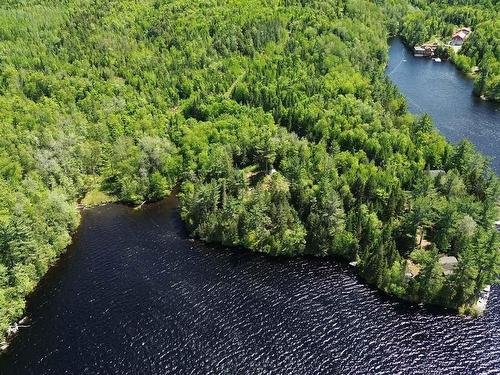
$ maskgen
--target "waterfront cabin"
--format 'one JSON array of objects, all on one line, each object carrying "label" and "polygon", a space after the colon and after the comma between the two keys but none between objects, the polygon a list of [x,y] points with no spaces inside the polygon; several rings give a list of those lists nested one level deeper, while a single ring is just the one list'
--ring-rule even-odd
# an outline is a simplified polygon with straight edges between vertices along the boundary
[{"label": "waterfront cabin", "polygon": [[414,49],[414,56],[419,57],[420,57],[424,56],[425,50],[425,49],[419,46],[415,46]]},{"label": "waterfront cabin", "polygon": [[439,260],[440,265],[443,267],[443,274],[446,276],[451,275],[453,272],[458,263],[458,261],[456,257],[452,256],[442,256]]},{"label": "waterfront cabin", "polygon": [[434,44],[424,44],[420,46],[415,46],[414,49],[414,56],[419,57],[430,57],[434,56],[434,53],[438,46],[435,42]]},{"label": "waterfront cabin", "polygon": [[452,37],[452,40],[450,41],[450,45],[455,46],[461,46],[464,42],[471,32],[471,28],[463,27],[455,32]]}]

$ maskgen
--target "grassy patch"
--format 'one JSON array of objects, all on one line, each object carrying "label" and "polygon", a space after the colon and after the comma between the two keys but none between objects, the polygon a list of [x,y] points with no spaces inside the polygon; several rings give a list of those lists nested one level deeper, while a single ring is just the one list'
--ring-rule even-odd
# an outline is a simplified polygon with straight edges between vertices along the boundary
[{"label": "grassy patch", "polygon": [[458,309],[460,315],[475,317],[477,317],[481,316],[481,312],[477,309],[475,305],[474,306],[466,305],[468,306],[463,306],[459,307],[459,311]]},{"label": "grassy patch", "polygon": [[93,189],[88,192],[82,200],[80,203],[86,207],[90,207],[112,202],[116,201],[116,198],[96,189]]}]

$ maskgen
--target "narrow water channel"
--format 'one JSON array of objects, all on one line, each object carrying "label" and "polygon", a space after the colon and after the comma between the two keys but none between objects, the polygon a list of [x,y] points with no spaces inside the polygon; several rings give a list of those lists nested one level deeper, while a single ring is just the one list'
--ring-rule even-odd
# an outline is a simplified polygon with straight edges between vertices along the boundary
[{"label": "narrow water channel", "polygon": [[417,114],[426,113],[431,115],[437,128],[445,135],[448,140],[455,143],[464,138],[468,139],[484,154],[492,159],[492,165],[496,172],[500,175],[500,104],[485,101],[472,94],[473,81],[457,70],[454,65],[446,61],[438,63],[426,58],[414,58],[399,39],[393,38],[390,42],[389,60],[387,74],[407,98],[410,111]]}]

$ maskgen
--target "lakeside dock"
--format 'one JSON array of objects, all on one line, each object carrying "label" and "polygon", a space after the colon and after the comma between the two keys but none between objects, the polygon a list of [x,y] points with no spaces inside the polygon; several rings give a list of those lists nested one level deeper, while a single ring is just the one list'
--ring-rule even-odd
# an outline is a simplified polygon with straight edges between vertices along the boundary
[{"label": "lakeside dock", "polygon": [[491,290],[491,286],[487,285],[481,292],[478,300],[476,303],[475,308],[477,309],[478,313],[482,315],[485,311],[487,306],[487,304]]}]

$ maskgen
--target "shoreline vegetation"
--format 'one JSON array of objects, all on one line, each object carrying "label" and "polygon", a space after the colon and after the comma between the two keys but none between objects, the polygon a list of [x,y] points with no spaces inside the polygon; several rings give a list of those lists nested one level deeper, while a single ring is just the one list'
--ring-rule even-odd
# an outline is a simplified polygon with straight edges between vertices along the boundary
[{"label": "shoreline vegetation", "polygon": [[[456,69],[460,71],[463,75],[469,79],[474,80],[478,77],[480,73],[477,66],[470,67],[472,68],[467,67],[463,70],[464,68],[456,64],[454,58],[457,54],[448,48],[451,48],[441,41],[435,42],[426,41],[421,45],[426,45],[436,43],[438,44],[438,50],[431,56],[422,56],[422,58],[427,58],[432,59],[439,58],[444,61],[448,61],[454,65]],[[399,35],[395,35],[394,38],[399,38],[403,43],[406,48],[413,54],[414,47],[418,45],[412,45],[407,42],[404,38]],[[473,94],[484,100],[497,101],[490,97],[477,93],[473,89]]]},{"label": "shoreline vegetation", "polygon": [[[439,58],[448,59],[462,72],[474,80],[473,94],[483,99],[500,103],[500,6],[499,2],[479,1],[475,2],[469,1],[459,2],[448,0],[431,1],[425,0],[409,0],[413,7],[403,17],[399,34],[406,45],[412,48],[418,45],[426,44],[439,44],[435,53]],[[460,28],[467,28],[472,31],[454,47],[447,45],[453,36]]]},{"label": "shoreline vegetation", "polygon": [[[468,313],[486,286],[497,282],[500,264],[499,236],[493,226],[500,194],[500,182],[484,157],[466,140],[453,147],[436,131],[429,116],[415,117],[408,113],[405,99],[383,73],[387,62],[387,39],[409,8],[406,1],[324,0],[297,1],[293,0],[208,2],[180,0],[164,3],[154,0],[71,1],[39,0],[29,2],[10,0],[0,6],[0,109],[0,239],[0,332],[7,332],[9,325],[23,314],[26,297],[67,246],[80,221],[76,205],[92,206],[112,200],[136,205],[163,198],[179,185],[180,212],[192,235],[208,242],[240,247],[272,255],[338,257],[356,263],[359,275],[384,292],[413,302],[435,304]],[[457,259],[451,266],[442,259]]]},{"label": "shoreline vegetation", "polygon": [[86,192],[83,196],[83,198],[77,201],[76,207],[79,209],[90,208],[116,202],[118,201],[117,197],[108,194],[101,189],[102,179],[97,176],[91,179]]},{"label": "shoreline vegetation", "polygon": [[[462,73],[466,78],[474,81],[479,75],[479,71],[470,70],[466,71],[462,70],[459,66],[454,63],[453,59],[450,55],[450,51],[439,50],[435,55],[429,56],[421,56],[421,58],[434,59],[438,57],[443,61],[448,61],[454,65],[456,69]],[[403,44],[410,54],[411,53],[415,57],[413,53],[415,45],[409,44],[401,35],[395,35],[390,38],[397,38],[402,41]],[[488,101],[496,101],[491,98],[484,95],[483,94],[479,95],[473,92],[473,94],[482,99]],[[439,46],[444,46],[444,43],[440,42]],[[430,44],[433,42],[426,42],[422,44]]]}]

